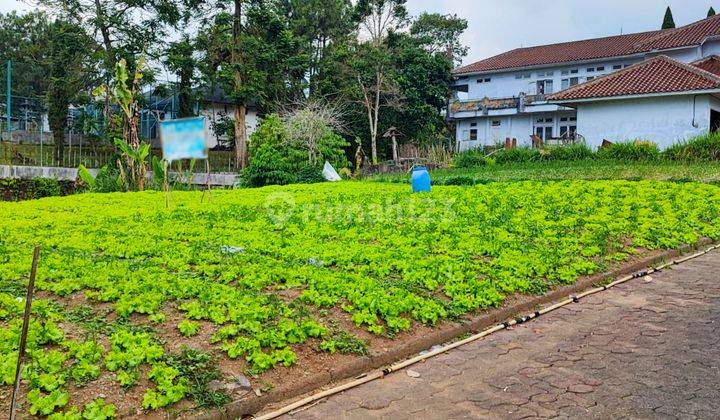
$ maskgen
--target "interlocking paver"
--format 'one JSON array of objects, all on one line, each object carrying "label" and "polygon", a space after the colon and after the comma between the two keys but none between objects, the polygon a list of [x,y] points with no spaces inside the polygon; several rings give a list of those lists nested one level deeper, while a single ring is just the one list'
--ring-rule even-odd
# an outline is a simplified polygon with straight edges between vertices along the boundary
[{"label": "interlocking paver", "polygon": [[346,419],[363,418],[579,418],[716,418],[720,410],[720,265],[720,252],[714,252],[652,276],[652,280],[638,279],[602,293],[585,298],[578,304],[556,311],[534,321],[497,334],[412,367],[421,377],[412,379],[402,371],[343,393],[290,416],[303,419],[336,418]]}]

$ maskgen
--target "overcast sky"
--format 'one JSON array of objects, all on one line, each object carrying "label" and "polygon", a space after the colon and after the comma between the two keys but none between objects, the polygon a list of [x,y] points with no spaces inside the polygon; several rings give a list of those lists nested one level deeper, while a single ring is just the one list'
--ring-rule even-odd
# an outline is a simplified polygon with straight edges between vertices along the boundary
[{"label": "overcast sky", "polygon": [[[711,5],[720,13],[720,0],[603,0],[599,1],[567,0],[408,0],[408,7],[414,16],[424,11],[456,14],[468,20],[469,26],[463,38],[464,43],[470,47],[465,63],[476,61],[518,47],[606,36],[610,35],[659,29],[667,5],[671,6],[677,26],[684,25],[705,17]],[[16,0],[0,0],[0,12],[13,10],[30,10],[26,3]]]}]

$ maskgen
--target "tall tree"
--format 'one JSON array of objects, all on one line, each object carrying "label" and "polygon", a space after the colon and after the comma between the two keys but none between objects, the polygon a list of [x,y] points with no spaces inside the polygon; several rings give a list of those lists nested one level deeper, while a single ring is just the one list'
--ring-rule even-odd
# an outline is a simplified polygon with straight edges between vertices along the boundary
[{"label": "tall tree", "polygon": [[406,26],[408,15],[404,0],[359,0],[356,6],[356,16],[360,24],[361,36],[367,36],[369,40],[358,45],[355,58],[352,63],[361,102],[366,110],[370,135],[371,157],[373,164],[378,164],[378,150],[377,141],[379,134],[380,113],[383,107],[390,106],[399,107],[400,97],[391,75],[392,69],[392,58],[386,42],[387,37]]},{"label": "tall tree", "polygon": [[4,62],[13,61],[14,70],[13,75],[13,94],[30,98],[44,97],[48,87],[48,76],[49,71],[47,59],[48,53],[47,47],[51,39],[51,31],[52,23],[46,13],[39,11],[34,11],[22,15],[12,12],[0,15],[0,62],[3,66],[0,71],[4,71]]},{"label": "tall tree", "polygon": [[197,63],[194,55],[195,47],[189,36],[186,33],[180,40],[170,44],[165,57],[165,64],[177,77],[177,84],[179,100],[179,117],[183,118],[194,116],[194,102],[193,85],[196,78],[195,73],[197,67]]},{"label": "tall tree", "polygon": [[391,36],[388,42],[392,52],[394,69],[393,77],[403,101],[402,107],[388,109],[380,120],[384,128],[395,126],[404,134],[405,141],[413,141],[417,143],[436,138],[446,128],[441,110],[446,107],[450,93],[449,86],[451,79],[452,62],[445,49],[431,53],[433,41],[425,37],[417,37],[404,33]]},{"label": "tall tree", "polygon": [[676,28],[672,12],[670,7],[668,6],[666,10],[662,26],[661,30],[662,29],[672,29]]},{"label": "tall tree", "polygon": [[467,28],[467,20],[457,17],[457,15],[445,15],[424,12],[413,21],[410,28],[410,34],[431,53],[443,53],[449,61],[453,64],[459,65],[468,52],[468,47],[463,45],[460,40],[460,36]]},{"label": "tall tree", "polygon": [[302,82],[305,72],[307,59],[301,44],[290,29],[283,7],[283,0],[233,0],[234,8],[232,14],[222,10],[214,15],[204,26],[198,39],[204,54],[202,65],[203,73],[210,83],[220,82],[224,89],[235,101],[234,127],[236,163],[241,168],[246,167],[248,162],[246,123],[247,106],[252,104],[264,112],[279,107],[279,103],[290,101],[301,96],[303,88]]},{"label": "tall tree", "polygon": [[[83,26],[89,34],[95,34],[103,52],[103,63],[106,86],[114,75],[115,65],[121,58],[125,60],[132,71],[138,57],[147,55],[151,58],[159,58],[160,40],[168,28],[176,25],[182,17],[177,1],[169,0],[30,0],[54,14],[64,16],[73,23]],[[106,98],[106,117],[110,113],[108,96]],[[191,4],[194,0],[187,0]],[[146,78],[150,75],[146,71]]]},{"label": "tall tree", "polygon": [[71,103],[82,100],[84,95],[87,100],[88,90],[95,81],[95,74],[92,70],[93,61],[91,56],[94,43],[81,27],[60,19],[52,25],[51,31],[52,35],[48,46],[49,54],[49,87],[47,94],[49,124],[53,135],[55,159],[62,162],[64,151],[64,139],[67,126],[69,107]]},{"label": "tall tree", "polygon": [[709,9],[707,16],[707,17],[711,17],[716,15],[716,13],[713,7],[711,6]]},{"label": "tall tree", "polygon": [[286,12],[290,19],[291,28],[294,34],[302,39],[308,49],[307,78],[310,97],[317,92],[328,50],[335,43],[347,42],[354,32],[355,26],[353,19],[353,6],[350,0],[290,0]]}]

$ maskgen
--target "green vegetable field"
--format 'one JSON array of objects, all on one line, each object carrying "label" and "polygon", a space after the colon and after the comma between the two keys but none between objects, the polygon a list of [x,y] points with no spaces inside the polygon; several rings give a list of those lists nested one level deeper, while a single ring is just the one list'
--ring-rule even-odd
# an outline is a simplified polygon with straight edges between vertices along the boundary
[{"label": "green vegetable field", "polygon": [[[407,185],[353,182],[213,192],[211,204],[200,202],[200,192],[173,192],[169,211],[162,192],[91,194],[0,204],[0,396],[9,401],[14,374],[26,285],[34,243],[43,246],[28,345],[30,359],[24,371],[23,412],[60,418],[105,418],[128,414],[128,403],[138,410],[170,409],[183,399],[190,406],[215,406],[227,403],[229,396],[207,389],[207,380],[197,380],[200,371],[220,380],[228,373],[207,368],[218,357],[258,382],[268,374],[301,363],[300,352],[365,354],[368,350],[362,337],[370,335],[399,340],[422,324],[430,326],[480,310],[500,306],[511,294],[538,294],[605,269],[646,251],[696,243],[701,237],[720,238],[720,187],[705,184],[646,181],[531,181],[459,187],[438,187],[427,195],[411,195]],[[169,333],[195,346],[176,352],[167,338]],[[111,390],[100,395],[98,383]]]}]

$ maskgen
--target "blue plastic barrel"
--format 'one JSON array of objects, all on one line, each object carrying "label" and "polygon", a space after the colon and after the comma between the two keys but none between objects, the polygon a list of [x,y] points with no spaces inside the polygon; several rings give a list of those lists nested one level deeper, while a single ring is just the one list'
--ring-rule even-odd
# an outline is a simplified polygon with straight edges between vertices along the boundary
[{"label": "blue plastic barrel", "polygon": [[431,192],[431,181],[430,176],[427,170],[424,166],[417,166],[413,168],[411,178],[412,189],[414,193],[427,192]]}]

